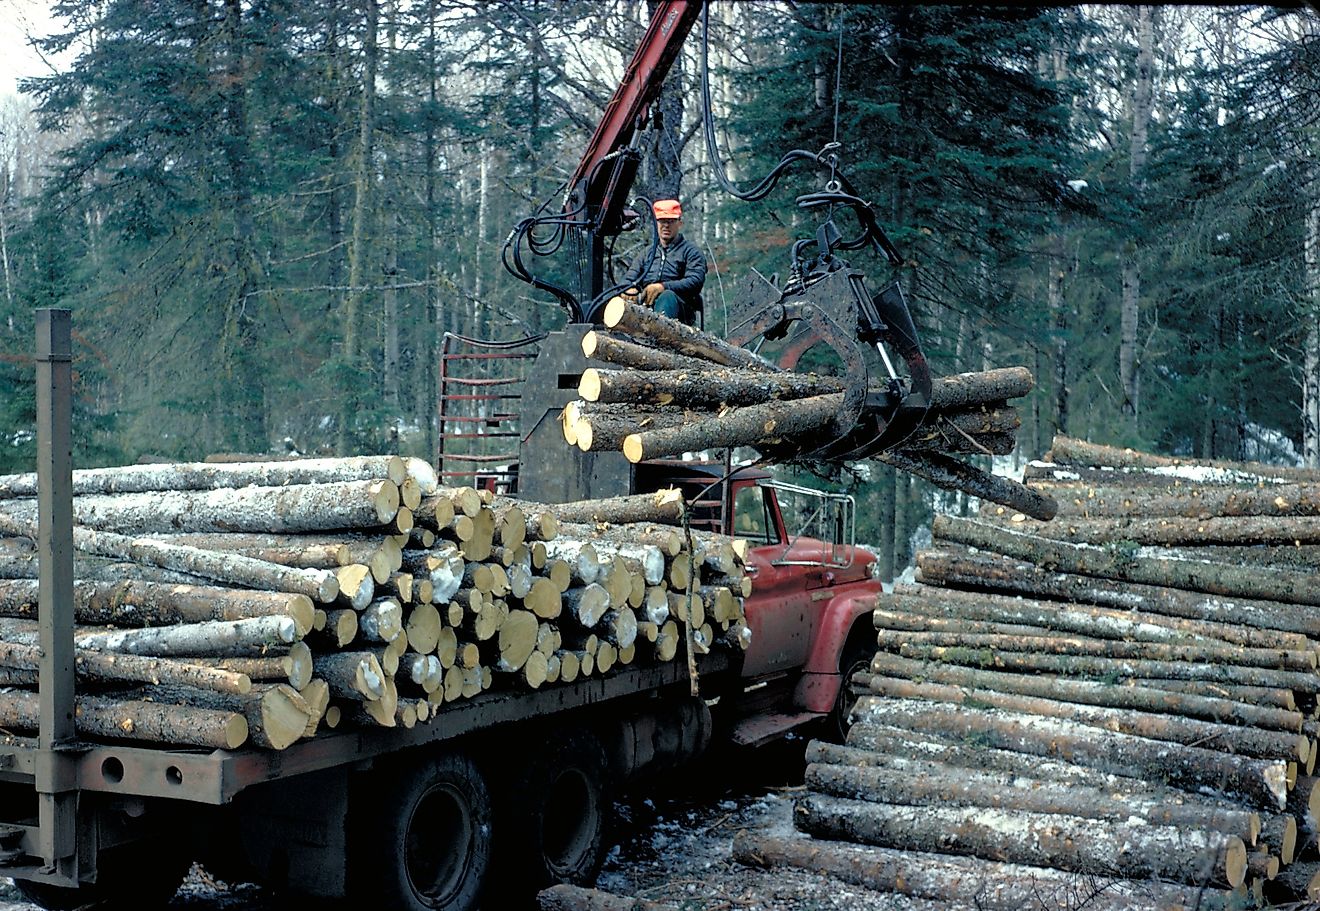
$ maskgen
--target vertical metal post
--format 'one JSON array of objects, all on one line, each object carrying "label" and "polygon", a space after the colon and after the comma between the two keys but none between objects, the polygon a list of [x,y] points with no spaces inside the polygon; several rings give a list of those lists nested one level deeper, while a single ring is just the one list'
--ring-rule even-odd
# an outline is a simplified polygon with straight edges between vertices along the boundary
[{"label": "vertical metal post", "polygon": [[76,783],[74,761],[64,750],[75,741],[75,656],[74,652],[71,389],[71,311],[39,308],[36,312],[36,337],[39,543],[39,630],[41,651],[39,686],[39,747],[36,766],[36,786],[39,796],[40,845],[46,873],[75,875]]}]

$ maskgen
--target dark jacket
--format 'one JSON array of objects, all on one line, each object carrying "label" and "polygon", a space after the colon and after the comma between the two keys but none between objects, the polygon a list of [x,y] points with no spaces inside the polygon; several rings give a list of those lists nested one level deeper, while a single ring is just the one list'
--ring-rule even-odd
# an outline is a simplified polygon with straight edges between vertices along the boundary
[{"label": "dark jacket", "polygon": [[693,307],[699,296],[705,280],[707,269],[706,259],[699,249],[679,233],[667,248],[656,243],[641,255],[624,276],[623,281],[626,286],[643,290],[646,285],[659,282],[668,290],[673,291],[689,308]]}]

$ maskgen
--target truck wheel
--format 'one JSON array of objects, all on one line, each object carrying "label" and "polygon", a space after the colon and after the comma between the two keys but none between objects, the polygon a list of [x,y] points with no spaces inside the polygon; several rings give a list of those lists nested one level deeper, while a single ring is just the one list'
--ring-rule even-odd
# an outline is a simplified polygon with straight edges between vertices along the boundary
[{"label": "truck wheel", "polygon": [[351,873],[354,891],[372,907],[419,911],[474,911],[478,906],[489,866],[491,851],[491,825],[488,790],[475,764],[463,753],[451,752],[402,767],[382,766],[373,772],[380,785],[357,796],[366,803],[349,817],[356,820],[358,841]]},{"label": "truck wheel", "polygon": [[607,830],[612,798],[610,766],[599,738],[588,730],[569,730],[551,736],[525,768],[522,783],[501,807],[502,867],[509,875],[498,878],[524,895],[555,884],[593,885],[607,854]]},{"label": "truck wheel", "polygon": [[98,858],[98,881],[71,888],[55,886],[44,883],[16,880],[15,885],[29,901],[51,911],[70,911],[87,906],[110,911],[164,908],[174,896],[191,866],[191,861],[172,847],[153,840],[149,844],[140,842],[104,850]]},{"label": "truck wheel", "polygon": [[858,673],[869,671],[876,649],[875,643],[867,635],[859,638],[851,637],[845,646],[840,659],[841,685],[833,708],[827,718],[827,728],[826,735],[830,740],[840,743],[844,742],[851,726],[849,715],[860,693],[851,684],[852,677]]}]

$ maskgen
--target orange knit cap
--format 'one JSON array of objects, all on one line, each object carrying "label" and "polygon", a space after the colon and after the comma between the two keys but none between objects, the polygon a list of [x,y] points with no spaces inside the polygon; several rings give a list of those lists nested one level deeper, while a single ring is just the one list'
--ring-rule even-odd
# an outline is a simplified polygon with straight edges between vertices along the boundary
[{"label": "orange knit cap", "polygon": [[682,217],[682,212],[680,204],[678,200],[671,199],[657,200],[653,204],[653,211],[656,219],[678,219]]}]

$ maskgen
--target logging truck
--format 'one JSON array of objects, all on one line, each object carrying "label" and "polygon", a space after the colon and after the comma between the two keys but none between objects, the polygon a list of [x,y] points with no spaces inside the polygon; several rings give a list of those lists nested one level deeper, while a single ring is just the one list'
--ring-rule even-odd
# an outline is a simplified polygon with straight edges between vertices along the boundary
[{"label": "logging truck", "polygon": [[[143,744],[127,722],[93,732],[93,702],[75,679],[73,542],[67,311],[42,311],[38,346],[39,438],[38,506],[43,516],[36,549],[41,568],[39,687],[29,697],[40,718],[14,725],[37,736],[0,732],[0,874],[16,879],[24,893],[47,908],[70,908],[94,902],[139,907],[168,900],[192,861],[202,861],[217,875],[325,897],[356,895],[382,907],[454,911],[503,906],[516,893],[555,882],[590,882],[604,859],[612,794],[699,756],[716,737],[751,747],[809,723],[842,726],[846,716],[845,676],[865,665],[875,647],[868,620],[880,583],[870,576],[874,560],[837,533],[826,540],[791,534],[775,487],[766,474],[673,463],[630,466],[627,490],[677,484],[691,503],[693,527],[736,529],[750,544],[744,562],[755,592],[744,604],[750,647],[699,653],[689,635],[688,660],[632,665],[544,688],[508,687],[440,705],[429,724],[344,727],[264,748],[205,749]],[[553,486],[572,476],[541,444],[556,406],[530,394],[521,408],[528,426],[518,492],[554,501]],[[821,526],[843,534],[849,525],[847,497],[824,496],[820,508],[805,511]],[[572,331],[544,341],[536,365],[558,372],[557,344],[581,348]],[[602,478],[623,466],[583,459],[576,476]],[[89,652],[79,646],[77,680],[82,681]],[[539,392],[562,394],[555,384],[535,383]],[[161,700],[160,721],[168,725],[171,706]]]},{"label": "logging truck", "polygon": [[[766,472],[679,461],[631,461],[616,453],[587,453],[565,445],[561,417],[589,365],[581,346],[595,309],[563,295],[569,327],[543,338],[488,346],[451,336],[441,370],[442,444],[437,463],[442,484],[466,476],[501,493],[549,504],[677,487],[689,507],[685,538],[716,530],[750,544],[738,560],[752,586],[732,629],[736,648],[707,650],[687,609],[683,660],[631,665],[538,689],[545,677],[484,692],[481,672],[471,698],[447,698],[428,724],[394,725],[394,707],[370,723],[327,731],[311,721],[274,748],[211,748],[143,745],[127,722],[90,735],[92,705],[80,690],[86,650],[75,649],[68,311],[42,311],[38,319],[39,505],[40,608],[26,665],[11,677],[29,688],[12,702],[32,709],[10,733],[0,724],[0,872],[45,908],[71,908],[94,902],[140,908],[169,899],[192,861],[202,861],[215,875],[326,897],[354,895],[375,907],[439,911],[508,907],[508,898],[554,882],[593,881],[608,848],[607,822],[614,792],[701,756],[716,738],[747,749],[811,725],[838,733],[846,724],[849,693],[843,682],[867,666],[876,647],[869,616],[880,588],[873,557],[851,541],[852,499],[775,483]],[[590,300],[603,302],[604,243],[625,221],[624,199],[639,162],[634,138],[701,7],[699,2],[664,0],[577,171],[566,208],[589,213]],[[929,407],[930,378],[902,299],[887,291],[873,299],[837,255],[842,238],[822,228],[818,288],[840,288],[862,341],[894,343],[914,374],[906,395],[885,356],[889,386],[878,394],[884,420],[856,420],[871,405],[861,361],[844,345],[851,389],[837,423],[855,425],[870,443],[908,435]],[[868,241],[892,252],[865,204],[843,186],[813,197],[812,205],[859,206]],[[449,368],[464,358],[487,364],[521,361],[529,365],[521,393],[507,375],[462,376]],[[461,439],[517,439],[516,452],[460,451]],[[788,157],[834,167],[830,151]],[[781,494],[807,500],[788,522]],[[817,319],[822,310],[799,302],[792,319]],[[479,404],[476,413],[444,412],[443,403]],[[752,288],[757,307],[782,292]],[[526,609],[519,618],[534,633],[539,627]],[[173,743],[188,742],[176,722]]]}]

